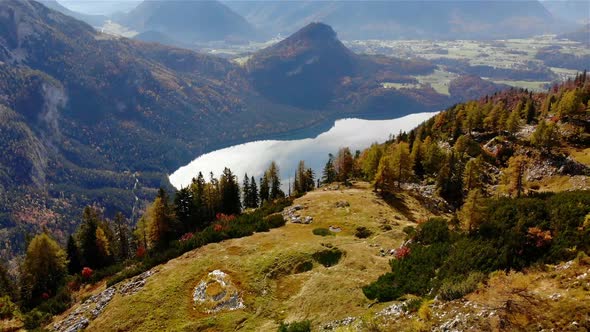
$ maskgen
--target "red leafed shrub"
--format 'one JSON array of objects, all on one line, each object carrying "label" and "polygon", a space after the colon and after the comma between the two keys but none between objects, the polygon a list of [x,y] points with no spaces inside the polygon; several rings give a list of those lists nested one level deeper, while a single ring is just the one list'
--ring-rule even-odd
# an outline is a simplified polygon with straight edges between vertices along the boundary
[{"label": "red leafed shrub", "polygon": [[194,234],[189,232],[190,233],[185,233],[179,240],[180,242],[184,242],[189,240],[193,238]]},{"label": "red leafed shrub", "polygon": [[78,291],[80,288],[80,284],[79,280],[73,280],[69,282],[68,282],[67,286],[69,290],[74,291]]},{"label": "red leafed shrub", "polygon": [[217,213],[216,216],[216,220],[223,222],[229,222],[235,219],[236,218],[235,215],[228,215],[221,213]]},{"label": "red leafed shrub", "polygon": [[547,230],[548,231],[542,231],[540,228],[536,227],[530,227],[529,229],[528,227],[527,238],[538,248],[543,247],[550,244],[550,243],[552,239],[551,231]]},{"label": "red leafed shrub", "polygon": [[93,271],[92,269],[88,267],[84,267],[81,272],[82,276],[86,279],[89,279],[92,275]]},{"label": "red leafed shrub", "polygon": [[220,224],[215,224],[213,227],[214,231],[219,232],[221,232],[223,230],[223,226]]},{"label": "red leafed shrub", "polygon": [[396,250],[395,253],[395,258],[399,260],[404,258],[407,257],[410,253],[410,248],[406,246],[402,246]]},{"label": "red leafed shrub", "polygon": [[45,292],[43,293],[42,293],[41,297],[43,297],[41,298],[45,300],[49,299],[50,296],[49,293]]},{"label": "red leafed shrub", "polygon": [[136,257],[139,258],[143,258],[146,254],[146,248],[143,246],[139,246],[136,251]]}]

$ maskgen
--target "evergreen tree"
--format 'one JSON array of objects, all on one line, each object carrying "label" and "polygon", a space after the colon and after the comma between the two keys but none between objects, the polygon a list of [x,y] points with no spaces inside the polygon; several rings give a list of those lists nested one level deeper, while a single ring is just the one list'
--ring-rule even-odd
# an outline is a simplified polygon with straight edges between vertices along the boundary
[{"label": "evergreen tree", "polygon": [[457,214],[458,219],[461,223],[463,229],[469,232],[473,232],[476,228],[477,229],[482,220],[483,212],[483,206],[482,202],[483,198],[483,194],[479,188],[475,188],[470,190],[464,203],[461,209]]},{"label": "evergreen tree", "polygon": [[[373,181],[377,172],[379,164],[383,154],[383,150],[382,146],[374,142],[363,154],[361,165],[362,170],[366,179],[369,181]],[[418,141],[418,139],[415,140]]]},{"label": "evergreen tree", "polygon": [[272,161],[265,175],[268,179],[270,189],[269,196],[270,200],[276,200],[274,199],[285,197],[284,192],[280,189],[281,185],[279,168],[275,161]]},{"label": "evergreen tree", "polygon": [[392,169],[394,173],[394,178],[398,185],[399,190],[402,182],[406,182],[411,179],[412,173],[412,164],[410,156],[409,148],[409,144],[403,141],[393,146],[392,157]]},{"label": "evergreen tree", "polygon": [[207,208],[207,203],[206,192],[207,188],[203,174],[199,172],[197,177],[193,179],[191,186],[192,198],[193,200],[192,205],[194,209],[194,216],[190,222],[191,230],[200,228],[201,229],[205,228],[210,220],[208,215]]},{"label": "evergreen tree", "polygon": [[424,158],[423,162],[425,174],[433,176],[439,173],[442,164],[444,160],[445,156],[443,152],[436,142],[432,141],[431,137],[427,136],[423,143],[424,149]]},{"label": "evergreen tree", "polygon": [[11,278],[6,267],[3,262],[0,262],[0,297],[7,296],[13,301],[16,301],[17,297],[17,287]]},{"label": "evergreen tree", "polygon": [[508,132],[513,135],[517,133],[521,126],[521,122],[520,111],[512,111],[507,119],[505,127]]},{"label": "evergreen tree", "polygon": [[240,190],[236,176],[233,174],[229,168],[225,168],[220,179],[219,183],[221,195],[221,207],[220,212],[228,215],[237,214],[241,213],[241,207]]},{"label": "evergreen tree", "polygon": [[462,177],[463,173],[461,164],[456,155],[455,151],[451,150],[442,166],[437,178],[437,188],[441,197],[442,197],[450,203],[456,206],[460,205],[463,196],[462,189]]},{"label": "evergreen tree", "polygon": [[549,124],[545,121],[541,120],[537,126],[530,139],[531,143],[535,146],[543,149],[548,151],[554,146],[558,143],[558,132],[553,123]]},{"label": "evergreen tree", "polygon": [[269,200],[270,196],[270,188],[267,176],[265,174],[260,180],[260,203],[261,205],[265,202]]},{"label": "evergreen tree", "polygon": [[385,154],[380,160],[374,183],[375,190],[380,190],[383,192],[390,192],[393,190],[394,184],[395,179],[392,165],[393,163],[391,154]]},{"label": "evergreen tree", "polygon": [[68,263],[67,265],[69,274],[74,275],[80,273],[82,269],[82,266],[80,260],[80,255],[78,247],[76,241],[71,234],[68,239],[67,246],[67,259]]},{"label": "evergreen tree", "polygon": [[250,183],[250,191],[249,189],[250,195],[250,207],[253,208],[257,208],[259,205],[259,201],[258,190],[256,182],[254,177],[252,175]]},{"label": "evergreen tree", "polygon": [[353,157],[349,148],[345,147],[346,148],[340,148],[335,162],[335,167],[337,176],[337,180],[347,183],[349,179],[352,174],[353,168]]},{"label": "evergreen tree", "polygon": [[168,195],[164,189],[160,188],[157,196],[152,204],[147,208],[145,215],[147,223],[147,237],[150,247],[155,248],[165,248],[168,244],[171,241],[175,238],[176,232],[175,218],[173,210],[170,206],[168,200]]},{"label": "evergreen tree", "polygon": [[182,188],[176,192],[174,199],[174,204],[175,214],[177,219],[179,223],[180,228],[185,232],[191,231],[195,226],[195,222],[197,217],[194,195],[190,187]]},{"label": "evergreen tree", "polygon": [[100,221],[99,211],[92,207],[88,206],[83,210],[82,221],[76,233],[76,237],[78,242],[78,247],[80,251],[82,264],[94,269],[103,267],[105,259],[101,255],[100,249],[97,244],[97,238],[96,236]]},{"label": "evergreen tree", "polygon": [[464,173],[463,178],[463,184],[464,190],[469,191],[476,188],[480,188],[483,184],[481,180],[483,161],[480,155],[479,157],[470,159],[466,164]]},{"label": "evergreen tree", "polygon": [[413,172],[417,178],[422,179],[424,175],[424,167],[423,162],[424,158],[424,154],[422,142],[419,138],[417,138],[412,145],[411,155],[410,156],[411,162],[413,166]]},{"label": "evergreen tree", "polygon": [[66,254],[58,244],[58,243],[46,234],[42,233],[34,237],[28,246],[22,269],[22,287],[21,287],[23,298],[27,304],[33,303],[37,300],[45,293],[50,296],[55,294],[59,287],[63,285],[64,279],[67,274],[67,263]]},{"label": "evergreen tree", "polygon": [[118,247],[118,256],[119,260],[125,260],[130,257],[130,233],[128,225],[127,220],[121,212],[118,212],[115,216],[114,222],[115,222]]},{"label": "evergreen tree", "polygon": [[526,122],[527,124],[531,124],[536,118],[536,113],[535,106],[532,100],[529,98],[526,103],[524,110],[526,118]]},{"label": "evergreen tree", "polygon": [[327,184],[329,184],[335,181],[336,181],[336,172],[334,164],[334,158],[332,154],[329,154],[329,157],[327,162],[323,170],[322,179],[322,183]]},{"label": "evergreen tree", "polygon": [[243,204],[244,208],[252,208],[251,203],[251,199],[250,194],[251,196],[250,178],[249,178],[247,173],[245,173],[243,182],[242,187]]},{"label": "evergreen tree", "polygon": [[526,186],[526,178],[525,176],[529,159],[521,155],[517,155],[510,158],[508,162],[508,166],[506,170],[505,177],[505,181],[507,185],[508,192],[512,195],[516,197],[520,197],[522,193],[524,193]]},{"label": "evergreen tree", "polygon": [[309,167],[306,171],[306,173],[305,178],[306,182],[305,189],[307,193],[307,191],[311,191],[314,189],[315,185],[315,175],[312,169],[310,168]]}]

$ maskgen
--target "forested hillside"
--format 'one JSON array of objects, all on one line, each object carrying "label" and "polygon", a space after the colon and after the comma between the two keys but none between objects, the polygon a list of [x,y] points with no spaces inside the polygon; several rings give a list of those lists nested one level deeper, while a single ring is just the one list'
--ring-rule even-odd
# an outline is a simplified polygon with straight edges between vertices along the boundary
[{"label": "forested hillside", "polygon": [[[155,195],[158,187],[169,187],[167,174],[201,154],[219,147],[296,130],[325,121],[356,114],[395,117],[414,112],[437,110],[450,104],[452,100],[429,89],[384,89],[380,82],[412,80],[406,74],[431,70],[429,62],[355,55],[340,44],[331,28],[324,26],[330,33],[311,38],[324,25],[311,25],[287,41],[253,55],[249,71],[227,60],[182,49],[141,42],[99,33],[87,24],[47,8],[35,1],[8,0],[0,2],[0,101],[4,130],[1,135],[2,156],[0,220],[7,230],[0,235],[4,239],[2,251],[9,257],[24,250],[24,234],[47,226],[63,244],[80,221],[79,216],[85,204],[97,204],[111,219],[118,211],[137,222],[138,214]],[[306,97],[295,101],[282,97],[287,92],[299,97],[298,91],[309,93],[308,77],[327,84],[305,103]],[[311,77],[308,73],[306,61],[320,57],[319,63],[335,62],[330,71],[320,70]],[[292,41],[300,46],[277,62],[273,53]],[[350,64],[335,60],[344,54],[355,60]],[[339,45],[333,53],[326,40]],[[290,75],[285,76],[285,61]]]}]

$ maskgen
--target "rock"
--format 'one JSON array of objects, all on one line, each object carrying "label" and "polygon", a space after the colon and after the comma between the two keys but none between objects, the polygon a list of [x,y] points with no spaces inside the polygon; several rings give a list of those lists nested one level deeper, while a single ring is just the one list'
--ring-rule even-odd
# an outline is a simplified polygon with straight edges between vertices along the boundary
[{"label": "rock", "polygon": [[330,231],[336,233],[338,233],[342,231],[343,230],[339,227],[330,225],[329,228]]},{"label": "rock", "polygon": [[193,301],[201,310],[207,313],[215,313],[221,311],[231,311],[244,308],[245,306],[237,288],[233,284],[229,275],[220,270],[214,270],[201,280],[194,290],[193,295]]},{"label": "rock", "polygon": [[350,206],[349,202],[345,201],[339,201],[337,202],[336,203],[336,207],[339,208],[343,208],[348,207]]},{"label": "rock", "polygon": [[310,216],[306,216],[304,219],[303,223],[305,224],[309,224],[312,223],[313,219],[314,218]]},{"label": "rock", "polygon": [[339,327],[348,326],[355,322],[358,319],[355,317],[347,317],[342,319],[333,321],[325,324],[322,327],[323,330],[333,330]]}]

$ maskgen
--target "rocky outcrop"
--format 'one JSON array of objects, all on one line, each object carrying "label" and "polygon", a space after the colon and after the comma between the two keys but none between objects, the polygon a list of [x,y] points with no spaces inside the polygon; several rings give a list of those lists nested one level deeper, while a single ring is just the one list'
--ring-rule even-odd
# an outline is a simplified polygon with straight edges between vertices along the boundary
[{"label": "rocky outcrop", "polygon": [[109,287],[103,291],[90,297],[62,320],[53,324],[53,331],[60,332],[76,332],[84,329],[90,324],[91,320],[96,319],[105,309],[117,293],[124,296],[134,294],[143,288],[147,279],[157,271],[153,269],[132,278],[128,281]]},{"label": "rocky outcrop", "polygon": [[311,224],[313,221],[313,217],[309,216],[301,216],[300,211],[304,209],[304,207],[300,205],[295,205],[293,206],[288,208],[284,210],[282,214],[285,221],[288,222],[303,224]]},{"label": "rocky outcrop", "polygon": [[231,311],[245,308],[243,301],[237,288],[232,282],[230,276],[221,270],[214,270],[201,280],[194,290],[193,295],[193,300],[197,309],[207,313],[216,313],[220,311]]}]

